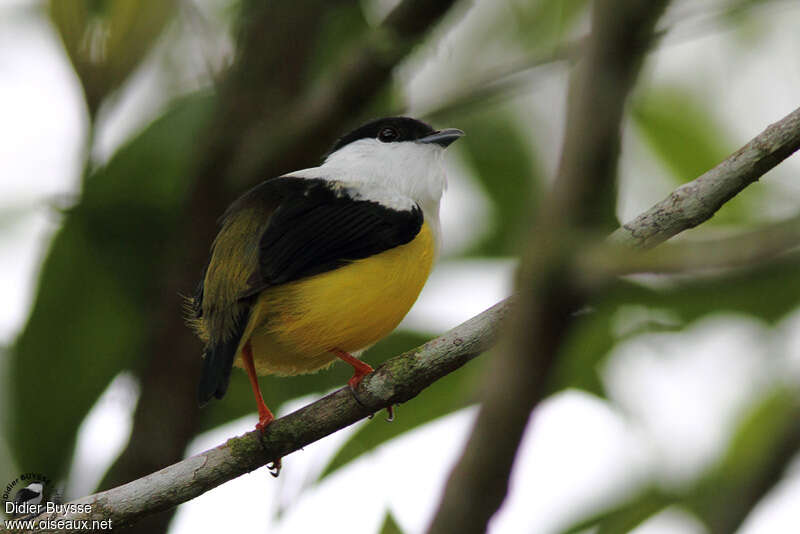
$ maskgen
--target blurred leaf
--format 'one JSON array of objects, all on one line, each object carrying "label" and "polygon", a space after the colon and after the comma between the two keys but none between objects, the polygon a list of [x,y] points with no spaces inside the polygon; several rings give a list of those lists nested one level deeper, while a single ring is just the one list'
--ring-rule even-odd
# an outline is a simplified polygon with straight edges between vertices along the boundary
[{"label": "blurred leaf", "polygon": [[387,510],[384,521],[382,525],[380,530],[380,534],[403,534],[403,532],[390,510]]},{"label": "blurred leaf", "polygon": [[151,47],[173,14],[176,4],[176,0],[141,2],[137,0],[49,0],[50,16],[60,35],[68,55],[83,87],[91,117],[95,116],[102,100],[122,83],[134,70]]},{"label": "blurred leaf", "polygon": [[[706,315],[729,312],[751,315],[773,324],[797,308],[800,303],[800,275],[795,262],[788,261],[753,271],[734,274],[719,278],[684,281],[663,289],[654,289],[628,281],[619,281],[615,289],[594,300],[586,309],[579,312],[558,360],[551,384],[552,388],[578,387],[597,395],[604,396],[604,388],[599,373],[606,358],[615,344],[625,337],[646,332],[674,331]],[[637,326],[636,330],[621,337],[612,331],[612,324],[616,313],[625,305],[635,305],[671,312],[675,319],[669,323],[647,321]]]},{"label": "blurred leaf", "polygon": [[314,49],[308,62],[308,70],[310,78],[314,80],[327,76],[340,76],[336,69],[341,63],[340,59],[345,54],[352,54],[354,45],[363,43],[362,39],[370,29],[365,18],[360,2],[343,3],[338,9],[323,12],[325,19],[320,25],[320,31],[315,40]]},{"label": "blurred leaf", "polygon": [[[266,404],[276,412],[286,402],[308,394],[321,393],[337,387],[344,387],[352,374],[352,367],[342,362],[336,361],[330,368],[317,373],[285,377],[270,375],[259,378]],[[248,380],[244,372],[233,371],[231,381],[225,397],[222,401],[211,403],[204,408],[200,431],[205,431],[229,422],[234,419],[250,414],[255,414],[255,403]],[[424,343],[433,337],[407,331],[397,331],[368,350],[362,359],[375,366],[390,358]]]},{"label": "blurred leaf", "polygon": [[588,308],[584,311],[580,312],[571,329],[556,361],[551,380],[551,388],[557,390],[569,387],[579,388],[605,399],[606,393],[599,372],[603,361],[612,348],[615,342],[611,328],[612,327],[613,309],[607,308]]},{"label": "blurred leaf", "polygon": [[[699,101],[696,94],[685,89],[674,87],[661,87],[647,91],[633,103],[631,116],[642,137],[662,163],[673,175],[677,183],[684,183],[694,179],[723,161],[737,146],[726,137],[727,128],[711,113],[709,104]],[[726,203],[720,211],[710,220],[711,224],[740,222],[750,214],[760,192],[756,189],[743,196],[739,196]]]},{"label": "blurred leaf", "polygon": [[[415,398],[396,408],[396,418],[391,424],[380,420],[362,426],[353,434],[332,459],[320,475],[321,480],[365,453],[373,450],[382,444],[402,434],[457,410],[466,407],[475,402],[475,390],[485,369],[486,358],[479,358],[455,372],[448,375],[438,381]],[[409,458],[408,462],[413,462],[413,458]]]},{"label": "blurred leaf", "polygon": [[588,518],[582,519],[564,530],[561,534],[579,534],[589,530],[593,534],[624,534],[630,532],[653,516],[657,514],[673,502],[673,498],[655,489],[648,489],[633,496],[630,500],[612,507]]},{"label": "blurred leaf", "polygon": [[632,116],[638,129],[650,147],[663,163],[674,175],[678,183],[683,183],[693,179],[722,161],[735,147],[732,143],[725,142],[724,129],[710,113],[707,106],[698,101],[695,94],[684,89],[672,87],[662,87],[645,92],[643,96],[635,100],[632,110]]},{"label": "blurred leaf", "polygon": [[731,30],[738,39],[743,52],[750,52],[766,37],[772,35],[773,25],[754,9],[774,2],[774,0],[730,0],[723,15],[727,24],[726,30]]},{"label": "blurred leaf", "polygon": [[760,497],[758,488],[774,486],[788,463],[797,453],[797,422],[800,415],[800,404],[794,387],[781,386],[769,392],[746,413],[738,426],[725,454],[713,468],[700,480],[687,498],[686,505],[694,510],[711,528],[713,532],[728,531],[728,528],[719,529],[719,524],[738,526],[736,518],[732,522],[729,516],[738,517],[742,510],[731,505],[736,502],[747,511],[753,506],[752,497]]},{"label": "blurred leaf", "polygon": [[20,468],[42,472],[55,479],[63,476],[70,460],[78,426],[111,379],[125,368],[136,368],[143,353],[147,330],[152,327],[153,316],[152,301],[161,289],[160,271],[165,256],[173,252],[166,247],[169,240],[153,236],[167,236],[177,223],[176,216],[186,194],[196,142],[194,133],[201,128],[211,108],[209,98],[193,97],[180,102],[119,151],[108,164],[86,180],[82,202],[65,214],[63,226],[54,238],[41,272],[38,292],[28,321],[11,352],[9,366],[8,427],[5,432]]},{"label": "blurred leaf", "polygon": [[579,16],[586,8],[589,0],[541,0],[533,2],[509,2],[508,4],[514,13],[517,21],[519,21],[518,28],[524,43],[534,46],[554,46],[563,40],[564,36],[570,29]]},{"label": "blurred leaf", "polygon": [[533,154],[530,140],[523,133],[511,112],[494,108],[459,117],[457,125],[467,133],[461,141],[461,149],[492,203],[493,217],[490,233],[471,252],[476,255],[503,256],[517,253],[522,230],[536,212],[542,178],[538,162]]}]

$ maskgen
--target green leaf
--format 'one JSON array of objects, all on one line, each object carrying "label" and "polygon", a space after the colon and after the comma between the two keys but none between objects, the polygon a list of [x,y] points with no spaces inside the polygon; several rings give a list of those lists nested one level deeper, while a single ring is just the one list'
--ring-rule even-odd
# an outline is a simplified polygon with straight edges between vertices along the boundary
[{"label": "green leaf", "polygon": [[585,10],[589,0],[541,0],[534,2],[509,2],[508,5],[514,13],[517,22],[516,26],[524,43],[534,47],[545,46],[554,46],[563,40],[564,35],[568,33],[580,14]]},{"label": "green leaf", "polygon": [[64,224],[54,238],[40,274],[38,291],[26,326],[11,349],[6,388],[4,431],[20,469],[42,472],[55,479],[62,477],[70,460],[78,426],[111,379],[122,370],[136,367],[145,348],[146,333],[152,325],[152,302],[160,290],[159,277],[165,256],[173,252],[166,247],[167,239],[152,239],[157,235],[167,235],[177,223],[176,216],[186,194],[195,145],[195,132],[202,128],[211,108],[209,98],[196,97],[183,100],[118,152],[109,164],[87,179],[81,203],[64,214]]},{"label": "green leaf", "polygon": [[339,450],[320,475],[320,480],[356,459],[361,455],[402,434],[457,410],[466,407],[475,402],[474,393],[484,371],[487,357],[478,358],[462,368],[442,378],[415,398],[396,409],[396,416],[394,422],[386,423],[381,419],[360,427]]},{"label": "green leaf", "polygon": [[729,312],[751,315],[773,324],[797,308],[800,301],[800,279],[795,262],[788,262],[723,277],[680,282],[666,289],[654,289],[626,281],[618,282],[615,289],[589,303],[585,313],[580,313],[571,329],[555,368],[550,388],[556,390],[568,387],[576,387],[604,397],[604,389],[599,373],[613,346],[623,338],[614,334],[612,326],[615,315],[623,305],[633,305],[670,312],[674,319],[669,324],[647,321],[637,327],[636,331],[627,334],[661,331],[674,331],[706,315]]},{"label": "green leaf", "polygon": [[403,531],[398,524],[390,510],[387,510],[384,521],[382,525],[380,530],[380,534],[403,534]]},{"label": "green leaf", "polygon": [[614,345],[615,341],[612,331],[612,321],[614,310],[609,307],[601,309],[588,307],[586,312],[579,315],[570,330],[567,338],[556,361],[551,380],[551,389],[555,391],[569,387],[582,389],[605,399],[605,390],[599,373],[602,363]]},{"label": "green leaf", "polygon": [[630,500],[614,506],[588,518],[582,519],[561,532],[564,534],[579,534],[591,529],[592,534],[623,534],[628,533],[673,503],[673,498],[656,489],[650,488],[634,496]]},{"label": "green leaf", "polygon": [[542,179],[542,174],[530,142],[516,123],[512,112],[501,109],[481,110],[458,118],[458,126],[468,133],[460,142],[466,160],[472,167],[476,176],[492,203],[493,217],[490,233],[470,252],[475,255],[490,256],[504,256],[517,253],[525,224],[535,215]]},{"label": "green leaf", "polygon": [[[687,498],[686,505],[697,513],[710,526],[712,531],[728,531],[720,525],[730,525],[730,514],[738,515],[739,510],[731,510],[732,503],[748,503],[750,494],[758,494],[759,488],[772,477],[776,458],[784,461],[777,466],[780,473],[796,452],[797,421],[800,416],[800,403],[794,387],[780,386],[770,391],[744,414],[724,456],[716,464],[697,484]],[[787,450],[787,443],[795,444]]]},{"label": "green leaf", "polygon": [[150,49],[173,14],[176,0],[167,0],[152,2],[141,2],[137,0],[51,0],[49,4],[50,16],[60,35],[68,55],[84,89],[91,117],[95,115],[101,101],[130,75]]},{"label": "green leaf", "polygon": [[662,87],[645,92],[642,97],[635,100],[631,113],[638,130],[653,151],[673,174],[679,184],[695,178],[724,159],[736,147],[724,139],[724,129],[717,119],[708,111],[708,106],[698,101],[695,94],[683,89],[674,87]]}]

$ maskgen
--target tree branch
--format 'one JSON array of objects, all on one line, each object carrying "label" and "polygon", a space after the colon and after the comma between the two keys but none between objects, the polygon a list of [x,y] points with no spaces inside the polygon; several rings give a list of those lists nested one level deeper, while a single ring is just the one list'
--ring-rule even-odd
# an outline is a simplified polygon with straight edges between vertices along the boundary
[{"label": "tree branch", "polygon": [[650,248],[689,228],[693,228],[711,217],[722,205],[800,148],[800,107],[779,121],[767,127],[763,132],[721,163],[698,178],[679,187],[666,198],[613,233],[611,241],[644,248]]},{"label": "tree branch", "polygon": [[589,291],[596,291],[599,287],[624,275],[647,273],[652,274],[683,274],[760,266],[786,258],[784,253],[800,245],[800,217],[793,218],[736,235],[712,240],[692,241],[684,240],[673,243],[666,243],[654,249],[635,249],[608,241],[600,244],[587,244],[581,248],[576,259],[575,279],[578,285]]}]

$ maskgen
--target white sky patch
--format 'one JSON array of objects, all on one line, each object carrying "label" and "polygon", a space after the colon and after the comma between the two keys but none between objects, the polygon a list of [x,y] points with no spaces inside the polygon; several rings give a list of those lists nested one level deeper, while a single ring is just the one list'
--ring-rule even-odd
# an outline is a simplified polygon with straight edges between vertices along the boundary
[{"label": "white sky patch", "polygon": [[[756,507],[752,513],[744,522],[737,534],[784,534],[788,532],[794,532],[796,525],[800,524],[800,509],[797,505],[800,500],[800,462],[796,457],[784,475],[784,479],[776,485],[773,489]],[[793,526],[787,531],[787,525]]]},{"label": "white sky patch", "polygon": [[556,532],[587,514],[623,499],[639,488],[652,471],[650,453],[639,440],[630,425],[606,403],[596,397],[576,391],[567,391],[548,399],[534,412],[521,445],[511,481],[510,496],[490,524],[490,533],[495,534],[510,532]]},{"label": "white sky patch", "polygon": [[511,295],[513,287],[513,275],[518,261],[510,259],[476,259],[441,262],[436,265],[419,298],[400,326],[406,328],[429,332],[440,332],[451,328],[492,306],[504,298]]},{"label": "white sky patch", "polygon": [[[301,494],[311,486],[332,457],[362,422],[327,437],[283,458],[283,468],[277,480],[264,468],[234,479],[179,507],[170,529],[171,534],[232,531],[237,532],[266,532],[278,514],[291,507]],[[187,457],[217,446],[232,437],[252,431],[257,420],[255,409],[253,413],[204,433],[192,440],[187,449]],[[289,402],[275,414],[279,417],[288,414],[325,395],[307,395]]]},{"label": "white sky patch", "polygon": [[60,201],[58,197],[74,195],[80,171],[83,133],[86,126],[81,89],[64,56],[59,42],[49,26],[35,14],[21,8],[22,2],[14,2],[9,5],[0,5],[0,115],[2,122],[0,129],[0,221],[5,213],[8,226],[0,227],[0,290],[5,305],[0,306],[0,343],[9,343],[26,318],[34,291],[39,264],[59,220],[51,205]]},{"label": "white sky patch", "polygon": [[[281,520],[273,531],[277,534],[290,534],[300,532],[316,532],[325,524],[329,530],[345,529],[352,534],[377,532],[389,506],[406,533],[423,532],[434,512],[447,475],[461,450],[462,443],[476,413],[474,409],[467,409],[435,421],[380,447],[374,451],[364,455],[350,465],[333,474],[310,492],[304,494]],[[367,424],[386,424],[379,415]],[[398,417],[403,417],[401,405]]]},{"label": "white sky patch", "polygon": [[761,393],[767,392],[771,379],[763,363],[770,358],[768,335],[760,322],[742,316],[722,315],[700,320],[680,333],[664,333],[639,335],[618,345],[610,356],[605,374],[610,396],[641,426],[644,438],[651,443],[657,453],[658,479],[680,486],[693,480],[724,450],[743,409]]},{"label": "white sky patch", "polygon": [[94,490],[109,467],[122,451],[128,442],[133,424],[132,418],[139,396],[139,385],[137,380],[130,372],[123,372],[116,376],[92,408],[79,428],[75,452],[69,473],[68,485],[65,492],[65,498],[70,499],[89,494]]},{"label": "white sky patch", "polygon": [[706,534],[708,531],[700,521],[689,513],[679,508],[674,507],[670,507],[649,519],[629,533],[632,534]]}]

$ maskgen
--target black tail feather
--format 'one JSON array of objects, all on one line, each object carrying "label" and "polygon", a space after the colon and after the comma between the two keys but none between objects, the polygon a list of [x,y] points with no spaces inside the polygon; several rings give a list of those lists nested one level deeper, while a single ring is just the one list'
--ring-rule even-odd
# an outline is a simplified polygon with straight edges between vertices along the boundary
[{"label": "black tail feather", "polygon": [[228,340],[218,342],[206,348],[202,373],[198,387],[198,400],[201,406],[205,404],[213,397],[222,400],[227,390],[233,364],[239,344],[249,318],[249,303],[241,303],[245,305],[236,318],[234,332]]},{"label": "black tail feather", "polygon": [[220,399],[225,395],[228,385],[239,339],[238,338],[210,347],[206,350],[201,378],[198,387],[198,400],[201,406],[205,404],[213,397]]}]

